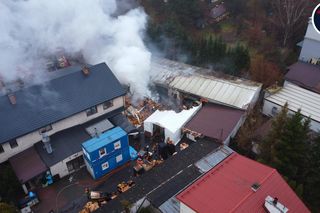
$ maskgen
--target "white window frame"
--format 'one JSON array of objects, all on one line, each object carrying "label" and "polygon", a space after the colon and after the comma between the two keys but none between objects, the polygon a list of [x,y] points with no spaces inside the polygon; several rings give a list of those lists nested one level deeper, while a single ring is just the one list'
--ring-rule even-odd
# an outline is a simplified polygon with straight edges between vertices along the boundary
[{"label": "white window frame", "polygon": [[115,150],[120,149],[121,149],[121,141],[120,140],[114,143],[114,148]]},{"label": "white window frame", "polygon": [[103,170],[105,170],[109,168],[109,162],[108,161],[101,164],[102,171]]},{"label": "white window frame", "polygon": [[[100,158],[106,156],[107,154],[106,148],[101,148],[97,151],[99,151],[99,156]],[[102,154],[101,155],[101,150],[104,150],[104,153]]]},{"label": "white window frame", "polygon": [[116,156],[116,162],[118,163],[122,161],[123,159],[123,157],[121,153],[120,155]]},{"label": "white window frame", "polygon": [[275,106],[273,106],[271,110],[271,114],[274,116],[276,116],[279,112],[277,107]]},{"label": "white window frame", "polygon": [[88,117],[97,113],[98,111],[98,110],[97,106],[92,106],[94,107],[91,107],[87,109],[86,109],[85,113],[86,112],[87,117]]},{"label": "white window frame", "polygon": [[111,101],[107,101],[103,103],[103,109],[106,110],[114,106],[113,100],[109,100]]}]

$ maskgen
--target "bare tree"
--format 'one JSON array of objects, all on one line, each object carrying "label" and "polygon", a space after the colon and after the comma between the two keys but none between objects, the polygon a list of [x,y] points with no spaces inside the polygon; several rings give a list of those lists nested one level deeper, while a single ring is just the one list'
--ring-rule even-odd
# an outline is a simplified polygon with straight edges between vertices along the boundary
[{"label": "bare tree", "polygon": [[310,2],[309,0],[271,0],[271,3],[273,11],[273,15],[274,17],[272,21],[278,28],[281,32],[283,38],[282,43],[283,46],[286,46],[289,38],[291,37],[297,27],[301,26],[302,20],[305,16]]}]

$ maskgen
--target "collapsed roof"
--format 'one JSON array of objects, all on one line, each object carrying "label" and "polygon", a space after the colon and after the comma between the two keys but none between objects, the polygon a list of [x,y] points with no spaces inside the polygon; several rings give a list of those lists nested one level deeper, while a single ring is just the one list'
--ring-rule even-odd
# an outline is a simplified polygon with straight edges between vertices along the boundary
[{"label": "collapsed roof", "polygon": [[164,59],[153,58],[151,65],[151,80],[157,84],[164,86],[189,94],[195,95],[207,99],[209,102],[221,104],[240,109],[247,109],[251,103],[255,101],[255,98],[259,95],[262,85],[258,83],[215,72],[211,70],[197,67]]}]

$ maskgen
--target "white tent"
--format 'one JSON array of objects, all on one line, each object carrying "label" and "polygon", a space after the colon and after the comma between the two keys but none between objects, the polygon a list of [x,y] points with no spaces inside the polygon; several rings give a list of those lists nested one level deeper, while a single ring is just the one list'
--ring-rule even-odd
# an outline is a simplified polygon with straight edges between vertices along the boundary
[{"label": "white tent", "polygon": [[168,111],[160,111],[158,110],[155,112],[149,117],[144,121],[144,131],[148,132],[152,134],[153,132],[154,125],[160,126],[160,127],[164,128],[165,140],[169,137],[173,141],[175,145],[180,141],[181,137],[181,129],[197,112],[201,107],[201,105],[200,105],[187,110],[182,110],[181,112],[177,113],[176,112],[172,110]]}]

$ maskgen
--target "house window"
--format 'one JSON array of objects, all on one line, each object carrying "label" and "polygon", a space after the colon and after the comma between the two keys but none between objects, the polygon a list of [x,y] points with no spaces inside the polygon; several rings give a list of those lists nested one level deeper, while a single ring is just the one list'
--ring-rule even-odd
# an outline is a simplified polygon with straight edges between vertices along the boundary
[{"label": "house window", "polygon": [[18,146],[17,141],[15,140],[13,140],[9,142],[11,148],[14,148]]},{"label": "house window", "polygon": [[109,168],[109,164],[110,163],[106,162],[101,165],[103,171],[104,170],[105,170]]},{"label": "house window", "polygon": [[116,161],[117,163],[123,160],[122,154],[121,154],[116,157]]},{"label": "house window", "polygon": [[121,143],[122,142],[118,141],[114,143],[114,149],[116,150],[121,148]]},{"label": "house window", "polygon": [[4,151],[3,147],[0,143],[0,153],[3,153]]},{"label": "house window", "polygon": [[52,125],[47,125],[47,126],[42,128],[39,130],[39,134],[42,135],[42,134],[51,130],[52,130]]},{"label": "house window", "polygon": [[90,116],[96,113],[97,113],[97,107],[95,106],[93,107],[92,107],[86,110],[87,117],[88,116]]},{"label": "house window", "polygon": [[105,110],[113,106],[113,101],[111,100],[112,101],[107,101],[103,103],[103,109]]},{"label": "house window", "polygon": [[100,150],[99,148],[99,154],[100,158],[106,155],[107,153],[106,154],[106,149],[105,148],[101,148]]},{"label": "house window", "polygon": [[274,116],[278,114],[278,108],[277,107],[273,107],[271,111],[272,115]]}]

